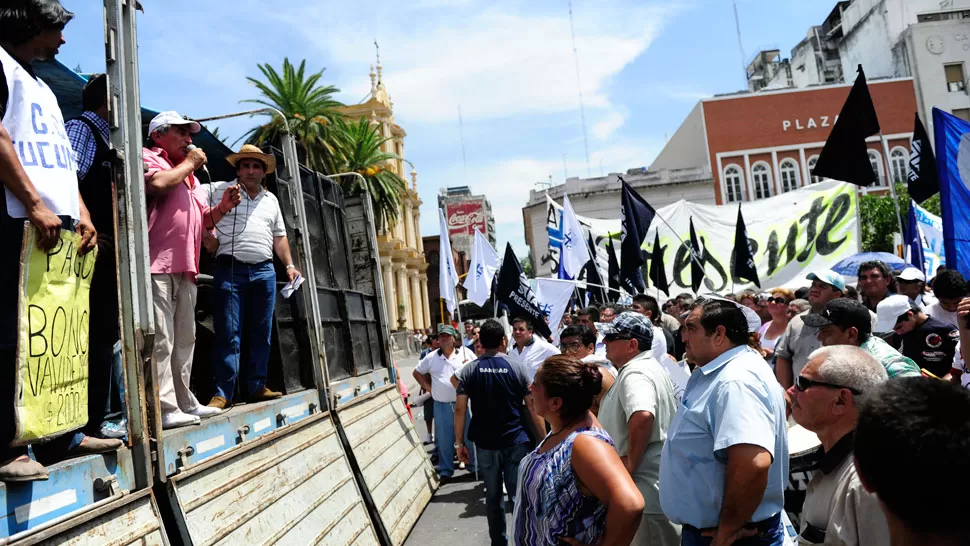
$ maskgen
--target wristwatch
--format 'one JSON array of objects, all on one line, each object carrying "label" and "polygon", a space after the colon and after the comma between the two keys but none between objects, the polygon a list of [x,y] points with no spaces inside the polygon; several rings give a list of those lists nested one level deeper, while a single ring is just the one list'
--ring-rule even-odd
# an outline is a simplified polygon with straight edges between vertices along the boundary
[{"label": "wristwatch", "polygon": [[455,443],[454,446],[455,449],[459,449],[465,445],[464,442],[457,442],[459,443]]},{"label": "wristwatch", "polygon": [[285,267],[286,270],[288,270],[296,267],[295,266],[294,264],[287,264]]}]

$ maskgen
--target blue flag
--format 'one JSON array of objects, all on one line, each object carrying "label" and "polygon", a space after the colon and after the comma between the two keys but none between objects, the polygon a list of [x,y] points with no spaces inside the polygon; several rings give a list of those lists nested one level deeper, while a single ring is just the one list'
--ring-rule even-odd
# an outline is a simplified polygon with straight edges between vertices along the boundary
[{"label": "blue flag", "polygon": [[907,254],[908,260],[912,266],[926,273],[925,268],[923,246],[923,240],[916,215],[916,205],[915,201],[911,200],[906,225],[904,244],[908,250]]},{"label": "blue flag", "polygon": [[970,123],[969,123],[934,107],[933,115],[936,149],[937,169],[939,178],[945,252],[948,268],[957,270],[965,277],[970,277],[970,217],[966,211],[970,211]]}]

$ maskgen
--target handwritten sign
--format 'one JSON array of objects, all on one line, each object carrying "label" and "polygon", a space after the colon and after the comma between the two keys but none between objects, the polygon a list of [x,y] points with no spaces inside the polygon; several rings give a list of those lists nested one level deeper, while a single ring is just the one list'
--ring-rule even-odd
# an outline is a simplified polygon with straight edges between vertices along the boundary
[{"label": "handwritten sign", "polygon": [[56,436],[83,426],[87,423],[89,324],[89,296],[97,249],[83,256],[77,254],[80,236],[68,230],[60,230],[60,240],[50,252],[37,248],[38,231],[29,225],[25,231],[21,255],[18,350],[15,399],[16,435],[13,444],[21,445]]}]

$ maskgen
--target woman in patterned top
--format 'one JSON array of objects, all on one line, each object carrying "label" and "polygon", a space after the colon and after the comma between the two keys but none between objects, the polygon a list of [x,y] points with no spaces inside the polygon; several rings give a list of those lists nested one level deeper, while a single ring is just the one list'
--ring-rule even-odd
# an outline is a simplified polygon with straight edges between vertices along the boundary
[{"label": "woman in patterned top", "polygon": [[519,483],[513,519],[515,545],[531,546],[568,544],[629,545],[638,527],[644,504],[642,497],[618,456],[612,441],[589,410],[601,387],[602,376],[598,366],[563,355],[548,357],[538,369],[531,390],[536,412],[550,424],[551,431],[535,450],[522,459],[519,466]]}]

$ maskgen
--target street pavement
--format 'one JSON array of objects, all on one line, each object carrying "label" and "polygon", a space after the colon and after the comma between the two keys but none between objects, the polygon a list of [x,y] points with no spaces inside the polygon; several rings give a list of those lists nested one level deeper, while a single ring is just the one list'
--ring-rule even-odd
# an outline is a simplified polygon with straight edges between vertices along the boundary
[{"label": "street pavement", "polygon": [[[475,480],[474,474],[456,469],[454,480],[440,487],[413,528],[404,546],[452,546],[456,544],[471,546],[486,546],[490,544],[484,500],[484,484]],[[398,370],[408,389],[412,399],[418,395],[419,388],[411,373],[418,362],[417,356],[397,358]],[[412,411],[416,430],[423,438],[425,431],[423,407],[413,407]],[[426,449],[430,455],[433,450],[433,445],[426,445]],[[511,524],[511,513],[506,518]]]}]

